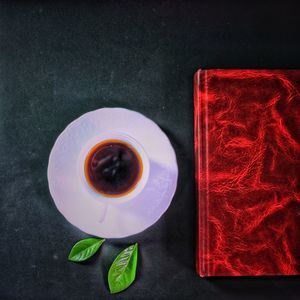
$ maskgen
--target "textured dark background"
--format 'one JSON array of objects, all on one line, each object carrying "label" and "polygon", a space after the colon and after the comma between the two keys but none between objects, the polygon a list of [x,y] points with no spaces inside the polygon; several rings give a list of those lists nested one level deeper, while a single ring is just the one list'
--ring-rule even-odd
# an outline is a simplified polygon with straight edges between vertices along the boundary
[{"label": "textured dark background", "polygon": [[[0,225],[0,299],[7,299],[259,299],[300,299],[300,278],[229,278],[199,279],[194,271],[195,243],[195,212],[193,134],[193,73],[200,67],[239,68],[300,68],[299,9],[289,1],[252,1],[248,3],[241,1],[92,1],[0,1],[0,174],[1,178],[0,203],[1,212]],[[82,265],[70,264],[66,258],[72,243],[87,236],[67,223],[56,209],[48,191],[46,172],[49,153],[56,138],[68,123],[84,113],[104,106],[123,107],[139,111],[157,122],[170,138],[177,154],[180,174],[177,192],[167,213],[153,226],[143,233],[130,238],[107,242],[94,260]],[[136,241],[140,243],[140,252],[137,281],[123,294],[110,296],[107,289],[106,275],[110,264],[117,252],[127,244]]]}]

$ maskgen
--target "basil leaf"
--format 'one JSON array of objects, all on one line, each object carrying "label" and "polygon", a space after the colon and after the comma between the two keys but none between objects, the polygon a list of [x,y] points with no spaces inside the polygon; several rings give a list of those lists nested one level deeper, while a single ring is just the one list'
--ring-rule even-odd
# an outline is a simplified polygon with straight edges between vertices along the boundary
[{"label": "basil leaf", "polygon": [[78,241],[74,246],[73,246],[68,257],[68,260],[75,262],[79,262],[87,260],[89,258],[94,255],[106,239],[89,238]]},{"label": "basil leaf", "polygon": [[138,243],[130,246],[123,250],[116,258],[112,264],[109,270],[108,277],[108,282],[111,294],[117,293],[122,291],[129,287],[135,279],[137,265],[138,251]]}]

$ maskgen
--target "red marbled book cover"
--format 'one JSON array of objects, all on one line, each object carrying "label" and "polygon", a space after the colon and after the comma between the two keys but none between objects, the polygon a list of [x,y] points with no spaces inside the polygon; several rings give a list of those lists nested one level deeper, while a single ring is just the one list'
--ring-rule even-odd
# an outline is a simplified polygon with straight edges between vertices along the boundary
[{"label": "red marbled book cover", "polygon": [[300,274],[300,70],[227,70],[211,69],[197,71],[194,83],[196,180],[198,197],[197,271],[200,276],[236,276],[293,275]]}]

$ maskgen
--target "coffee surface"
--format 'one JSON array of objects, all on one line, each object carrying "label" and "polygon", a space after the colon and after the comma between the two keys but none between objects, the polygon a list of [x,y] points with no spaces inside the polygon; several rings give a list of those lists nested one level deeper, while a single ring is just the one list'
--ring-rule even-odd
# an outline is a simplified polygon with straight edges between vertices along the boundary
[{"label": "coffee surface", "polygon": [[104,195],[114,197],[122,196],[132,191],[140,179],[142,172],[142,164],[140,156],[132,146],[124,142],[116,140],[108,140],[98,144],[91,149],[85,160],[85,176],[90,186],[97,192]]}]

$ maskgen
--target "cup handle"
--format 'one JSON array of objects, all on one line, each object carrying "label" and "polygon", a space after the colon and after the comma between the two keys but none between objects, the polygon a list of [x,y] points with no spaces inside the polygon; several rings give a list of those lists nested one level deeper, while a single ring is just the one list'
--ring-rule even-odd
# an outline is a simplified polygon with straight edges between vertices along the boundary
[{"label": "cup handle", "polygon": [[104,205],[102,212],[101,210],[101,215],[99,217],[98,222],[101,223],[103,222],[106,216],[108,208],[108,203],[103,203],[103,207]]}]

